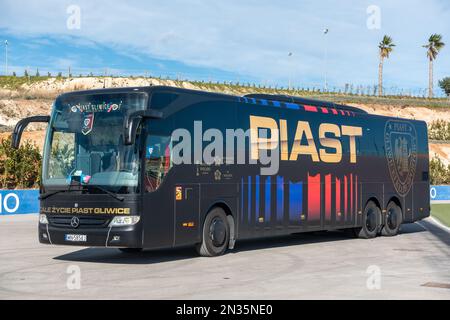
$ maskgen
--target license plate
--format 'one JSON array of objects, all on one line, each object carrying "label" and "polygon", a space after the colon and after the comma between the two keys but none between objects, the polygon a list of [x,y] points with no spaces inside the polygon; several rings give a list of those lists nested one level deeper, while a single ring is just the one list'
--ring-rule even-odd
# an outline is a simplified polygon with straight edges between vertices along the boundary
[{"label": "license plate", "polygon": [[65,241],[76,242],[86,242],[87,240],[87,235],[73,234],[66,234],[65,237]]}]

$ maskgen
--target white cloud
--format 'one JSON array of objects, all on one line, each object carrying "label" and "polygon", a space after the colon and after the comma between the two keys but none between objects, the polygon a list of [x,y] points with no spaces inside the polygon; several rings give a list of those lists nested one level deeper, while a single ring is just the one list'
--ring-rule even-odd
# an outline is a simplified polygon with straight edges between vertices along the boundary
[{"label": "white cloud", "polygon": [[[384,34],[390,34],[398,45],[385,66],[385,77],[387,85],[396,84],[401,87],[427,85],[427,63],[422,45],[431,33],[442,33],[450,48],[450,7],[442,0],[424,1],[343,1],[338,4],[334,1],[243,1],[233,0],[199,1],[110,1],[32,1],[2,0],[0,15],[0,28],[21,36],[78,36],[88,45],[102,44],[110,46],[130,56],[145,54],[153,57],[179,61],[193,66],[212,67],[255,77],[262,80],[285,81],[290,77],[297,83],[320,84],[323,78],[324,36],[322,32],[324,27],[328,27],[328,73],[331,83],[342,85],[347,82],[357,84],[376,84],[378,59],[377,44]],[[66,7],[74,3],[81,7],[81,30],[68,30],[66,26]],[[373,3],[381,8],[381,30],[368,30],[366,26],[366,8]],[[445,71],[450,70],[450,49],[446,47],[436,62],[436,78],[443,78]],[[288,59],[287,52],[293,52],[293,56]]]}]

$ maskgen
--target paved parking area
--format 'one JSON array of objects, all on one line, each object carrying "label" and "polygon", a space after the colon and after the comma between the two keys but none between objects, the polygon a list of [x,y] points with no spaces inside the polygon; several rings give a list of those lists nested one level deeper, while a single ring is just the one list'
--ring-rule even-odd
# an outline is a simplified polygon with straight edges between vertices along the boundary
[{"label": "paved parking area", "polygon": [[37,215],[0,216],[0,299],[55,299],[250,299],[422,299],[450,299],[450,233],[427,219],[418,223],[403,226],[401,234],[394,238],[381,237],[369,240],[351,239],[340,232],[305,234],[269,239],[238,242],[235,250],[221,257],[213,258],[197,257],[193,248],[148,251],[138,254],[124,254],[115,249],[40,245],[37,240]]}]

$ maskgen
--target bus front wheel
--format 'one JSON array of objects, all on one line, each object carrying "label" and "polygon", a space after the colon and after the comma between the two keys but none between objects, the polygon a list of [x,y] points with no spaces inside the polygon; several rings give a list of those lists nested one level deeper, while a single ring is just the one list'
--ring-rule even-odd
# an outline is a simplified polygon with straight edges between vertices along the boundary
[{"label": "bus front wheel", "polygon": [[366,206],[363,213],[362,222],[362,226],[357,234],[361,238],[368,239],[376,237],[380,229],[381,225],[381,211],[374,201],[369,201]]},{"label": "bus front wheel", "polygon": [[382,229],[381,234],[384,236],[394,236],[398,234],[399,229],[403,219],[402,209],[394,202],[392,200],[388,205],[386,210],[386,214],[383,228]]},{"label": "bus front wheel", "polygon": [[209,257],[222,255],[226,251],[230,238],[230,228],[226,214],[222,208],[216,207],[209,212],[204,222],[203,227],[202,238],[202,242],[197,245],[196,248],[198,252],[201,256]]}]

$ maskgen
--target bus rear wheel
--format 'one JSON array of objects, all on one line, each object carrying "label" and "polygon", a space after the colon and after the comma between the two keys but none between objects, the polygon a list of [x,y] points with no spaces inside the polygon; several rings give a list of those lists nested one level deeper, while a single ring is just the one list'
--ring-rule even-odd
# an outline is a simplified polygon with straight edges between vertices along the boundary
[{"label": "bus rear wheel", "polygon": [[362,222],[362,226],[358,233],[358,237],[366,239],[375,238],[380,230],[382,217],[381,216],[381,211],[374,201],[369,201],[366,206],[363,213]]},{"label": "bus rear wheel", "polygon": [[402,210],[401,209],[395,202],[391,201],[388,205],[386,211],[385,219],[383,228],[382,229],[381,234],[384,236],[393,236],[397,235],[400,228],[403,218]]},{"label": "bus rear wheel", "polygon": [[229,226],[226,214],[223,209],[216,207],[211,210],[206,217],[203,227],[202,238],[202,242],[197,245],[196,248],[198,252],[201,256],[209,257],[222,255],[226,250],[229,242],[230,236],[230,226]]}]

